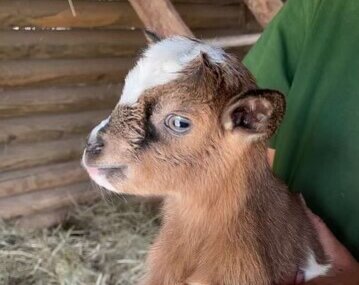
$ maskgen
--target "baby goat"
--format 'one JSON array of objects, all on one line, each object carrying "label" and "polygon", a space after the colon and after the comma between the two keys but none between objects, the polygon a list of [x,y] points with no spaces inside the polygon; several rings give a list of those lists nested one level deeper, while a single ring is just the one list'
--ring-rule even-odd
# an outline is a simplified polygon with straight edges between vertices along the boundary
[{"label": "baby goat", "polygon": [[285,112],[285,101],[282,94],[274,90],[259,89],[250,73],[244,66],[222,50],[192,39],[181,37],[171,37],[150,46],[127,76],[121,98],[111,115],[91,132],[83,158],[83,163],[92,179],[101,186],[116,192],[140,195],[164,196],[163,225],[148,257],[148,271],[142,284],[151,285],[263,285],[280,284],[295,276],[298,270],[304,271],[306,280],[325,274],[330,267],[298,196],[290,193],[285,185],[273,175],[266,157],[266,142],[277,128]]}]

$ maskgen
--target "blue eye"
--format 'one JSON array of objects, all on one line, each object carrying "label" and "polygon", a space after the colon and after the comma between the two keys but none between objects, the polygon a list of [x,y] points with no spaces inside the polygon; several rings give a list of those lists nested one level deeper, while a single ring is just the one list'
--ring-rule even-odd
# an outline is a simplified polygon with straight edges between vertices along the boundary
[{"label": "blue eye", "polygon": [[183,134],[189,131],[191,127],[191,122],[189,119],[178,115],[171,114],[167,116],[165,120],[165,126],[172,131],[177,134]]}]

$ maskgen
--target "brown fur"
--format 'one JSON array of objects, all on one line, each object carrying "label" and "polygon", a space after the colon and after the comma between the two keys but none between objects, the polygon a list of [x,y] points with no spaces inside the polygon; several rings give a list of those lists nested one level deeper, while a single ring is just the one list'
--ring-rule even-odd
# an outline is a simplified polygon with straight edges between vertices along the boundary
[{"label": "brown fur", "polygon": [[[148,272],[143,284],[150,285],[262,285],[277,284],[293,276],[299,267],[305,265],[309,248],[314,251],[318,262],[325,263],[325,257],[298,197],[288,192],[287,187],[273,175],[266,159],[266,139],[275,131],[284,113],[284,98],[277,92],[257,89],[254,80],[246,68],[229,56],[225,65],[214,65],[203,54],[185,70],[180,78],[170,83],[147,90],[134,106],[117,106],[113,112],[108,126],[98,133],[106,144],[100,155],[87,155],[87,164],[98,167],[113,167],[107,174],[107,179],[120,192],[142,195],[159,195],[165,197],[163,211],[163,226],[148,256]],[[193,127],[188,134],[178,137],[172,135],[164,128],[163,121],[168,113],[175,113],[192,119]],[[238,122],[242,122],[244,114],[249,121],[248,128],[242,128]],[[263,113],[257,118],[256,113]]]}]

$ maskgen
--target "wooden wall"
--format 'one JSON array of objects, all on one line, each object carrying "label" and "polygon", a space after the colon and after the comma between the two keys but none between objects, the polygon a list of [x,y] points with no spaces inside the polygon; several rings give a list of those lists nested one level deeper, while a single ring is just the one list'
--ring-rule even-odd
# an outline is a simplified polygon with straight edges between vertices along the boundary
[{"label": "wooden wall", "polygon": [[[56,222],[58,217],[64,214],[66,207],[75,203],[91,201],[100,195],[93,189],[80,165],[80,160],[86,136],[91,128],[108,115],[120,96],[123,78],[145,44],[144,36],[138,28],[142,26],[137,16],[127,1],[90,1],[84,0],[74,1],[77,16],[73,17],[66,0],[1,0],[0,5],[0,219],[21,218],[19,223],[41,225]],[[175,0],[175,5],[184,20],[199,38],[208,38],[218,36],[255,32],[261,30],[251,14],[240,0]],[[241,56],[245,50],[234,49],[233,52]]]}]

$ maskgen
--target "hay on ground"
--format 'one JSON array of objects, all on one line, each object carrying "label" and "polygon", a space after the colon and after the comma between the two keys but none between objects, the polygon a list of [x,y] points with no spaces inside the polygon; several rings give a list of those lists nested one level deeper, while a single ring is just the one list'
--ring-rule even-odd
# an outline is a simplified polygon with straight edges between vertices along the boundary
[{"label": "hay on ground", "polygon": [[34,231],[22,230],[5,223],[0,223],[0,284],[11,285],[51,285],[55,284],[66,285],[134,285],[143,273],[144,261],[149,247],[158,229],[159,223],[158,213],[145,203],[118,201],[110,203],[101,201],[91,206],[82,206],[73,210],[64,224],[55,228]]}]

